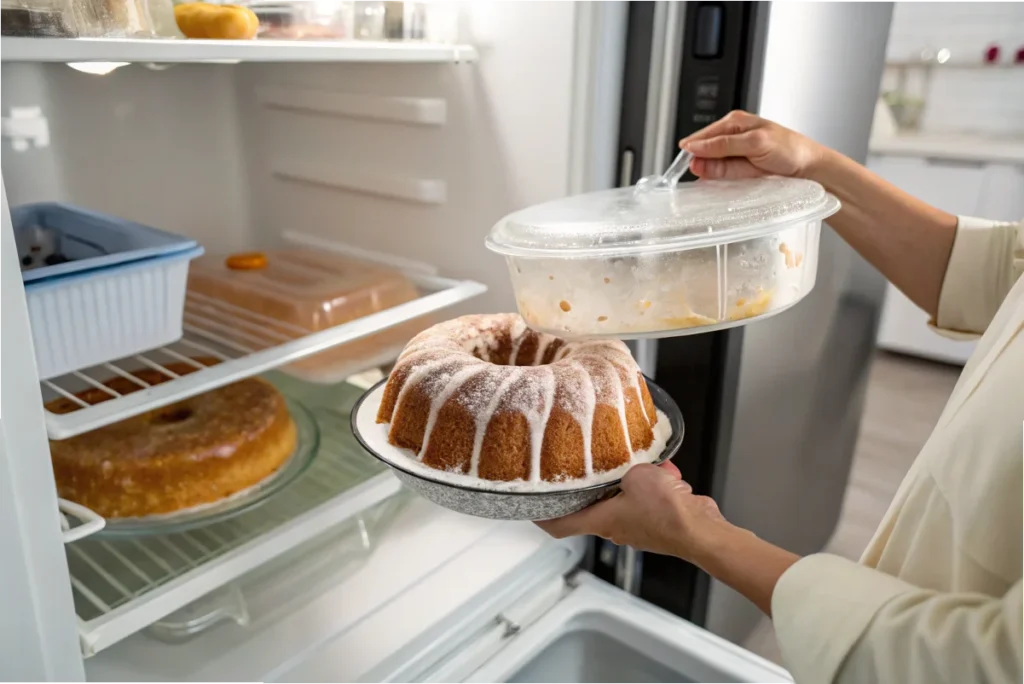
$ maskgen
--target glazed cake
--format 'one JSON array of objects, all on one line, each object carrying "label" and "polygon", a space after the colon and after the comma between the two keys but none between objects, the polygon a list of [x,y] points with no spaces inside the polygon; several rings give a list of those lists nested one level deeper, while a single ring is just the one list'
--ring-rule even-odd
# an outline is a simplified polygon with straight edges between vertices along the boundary
[{"label": "glazed cake", "polygon": [[388,425],[388,443],[411,451],[414,459],[431,468],[490,481],[563,482],[593,477],[631,465],[639,454],[659,454],[667,437],[642,375],[625,344],[610,340],[571,342],[530,330],[518,314],[470,315],[437,325],[416,336],[400,355],[386,385],[376,421]]}]

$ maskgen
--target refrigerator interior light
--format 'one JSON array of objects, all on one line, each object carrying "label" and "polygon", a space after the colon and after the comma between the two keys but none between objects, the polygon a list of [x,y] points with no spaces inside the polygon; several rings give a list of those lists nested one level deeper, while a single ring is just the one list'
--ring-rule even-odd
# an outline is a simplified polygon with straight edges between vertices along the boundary
[{"label": "refrigerator interior light", "polygon": [[67,66],[84,73],[96,75],[105,75],[110,73],[116,69],[127,65],[129,62],[68,62]]}]

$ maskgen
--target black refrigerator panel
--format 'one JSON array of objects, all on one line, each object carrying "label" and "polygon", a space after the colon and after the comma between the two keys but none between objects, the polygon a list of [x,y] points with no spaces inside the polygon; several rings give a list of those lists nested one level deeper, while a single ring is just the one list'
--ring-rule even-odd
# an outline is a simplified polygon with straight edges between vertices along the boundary
[{"label": "black refrigerator panel", "polygon": [[[758,21],[767,11],[767,4],[746,2],[688,2],[683,12],[680,45],[667,45],[662,52],[678,55],[678,86],[670,139],[660,141],[669,160],[675,155],[676,141],[736,109],[757,106],[749,101],[761,56],[754,52],[764,45]],[[743,333],[740,327],[728,331],[657,340],[653,368],[654,380],[680,404],[686,425],[686,433],[682,448],[673,460],[697,492],[715,496],[728,455]],[[656,3],[630,2],[619,140],[619,178],[622,184],[635,183],[646,171],[643,154],[651,135],[649,110],[651,61],[657,58],[655,23],[664,19],[656,13]],[[595,574],[622,585],[624,576],[636,578],[625,586],[652,603],[699,624],[703,624],[709,578],[693,566],[678,559],[650,554],[634,554],[600,542],[592,564]],[[695,180],[690,173],[683,181]]]},{"label": "black refrigerator panel", "polygon": [[[689,2],[685,13],[684,28],[685,41],[681,49],[675,124],[673,143],[723,117],[735,108],[756,112],[757,80],[763,56],[765,18],[769,8],[769,3],[753,2]],[[693,174],[687,174],[685,180],[694,180]]]}]

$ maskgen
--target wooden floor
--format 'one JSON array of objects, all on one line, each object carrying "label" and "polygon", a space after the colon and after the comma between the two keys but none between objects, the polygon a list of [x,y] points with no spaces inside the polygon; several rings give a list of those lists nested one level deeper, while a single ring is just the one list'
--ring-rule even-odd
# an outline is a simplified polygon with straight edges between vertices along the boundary
[{"label": "wooden floor", "polygon": [[[872,368],[860,432],[840,519],[827,551],[855,560],[859,558],[884,514],[902,479],[935,425],[959,375],[960,368],[922,361],[906,357],[880,353],[876,358]],[[766,617],[743,646],[779,664],[781,660],[770,622]]]}]

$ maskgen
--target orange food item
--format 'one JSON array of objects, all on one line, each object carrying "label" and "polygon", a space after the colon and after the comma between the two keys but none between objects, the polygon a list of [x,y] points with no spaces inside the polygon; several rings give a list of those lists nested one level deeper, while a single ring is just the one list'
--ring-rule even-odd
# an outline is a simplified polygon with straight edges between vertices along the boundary
[{"label": "orange food item", "polygon": [[[358,319],[416,299],[420,296],[417,287],[400,272],[379,265],[308,249],[286,248],[261,253],[224,256],[206,255],[193,262],[189,270],[188,293],[199,314],[211,320],[216,318],[219,307],[227,305],[237,324],[234,329],[218,329],[220,335],[244,349],[256,350],[273,346]],[[289,364],[287,371],[316,382],[338,382],[348,369],[392,362],[408,340],[433,322],[426,319],[414,319]]]},{"label": "orange food item", "polygon": [[785,263],[787,268],[795,268],[800,266],[803,260],[803,254],[794,252],[784,243],[780,243],[779,250],[785,257]]},{"label": "orange food item", "polygon": [[192,2],[174,6],[175,20],[182,33],[188,38],[207,39],[223,39],[242,40],[253,39],[257,34],[259,23],[257,16],[251,9],[237,5],[215,5],[204,2]]},{"label": "orange food item", "polygon": [[236,270],[255,270],[267,268],[268,261],[266,255],[261,252],[247,252],[228,256],[225,260],[225,264],[229,269]]}]

